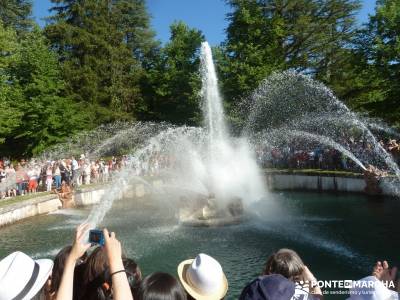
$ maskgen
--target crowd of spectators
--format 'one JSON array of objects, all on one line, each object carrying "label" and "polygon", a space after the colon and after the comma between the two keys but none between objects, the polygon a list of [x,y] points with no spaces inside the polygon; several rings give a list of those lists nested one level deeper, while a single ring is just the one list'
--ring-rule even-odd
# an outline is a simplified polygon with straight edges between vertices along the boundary
[{"label": "crowd of spectators", "polygon": [[72,157],[63,159],[43,161],[35,159],[28,160],[22,159],[16,163],[7,158],[0,159],[0,199],[3,199],[20,195],[42,191],[62,191],[62,186],[77,187],[94,183],[104,183],[109,181],[115,173],[120,171],[125,164],[126,160],[125,156],[117,158],[113,157],[107,160],[104,159],[92,160],[86,157],[83,153],[79,158]]},{"label": "crowd of spectators", "polygon": [[[54,261],[47,259],[39,259],[35,261],[22,252],[14,252],[0,261],[0,299],[5,300],[17,299],[76,300],[103,300],[107,299],[126,300],[218,300],[226,297],[229,288],[229,284],[222,265],[214,258],[202,252],[194,258],[184,260],[177,265],[175,274],[156,272],[145,276],[136,262],[123,254],[121,244],[114,232],[109,233],[107,229],[103,230],[105,244],[90,244],[86,235],[89,225],[82,224],[77,228],[73,244],[65,247],[56,255]],[[288,249],[281,249],[268,257],[263,269],[257,277],[244,286],[239,297],[240,300],[310,300],[323,299],[324,295],[318,280],[295,251]],[[346,297],[351,300],[377,299],[382,300],[391,300],[398,299],[398,287],[395,281],[398,269],[389,267],[387,261],[377,262],[373,268],[371,275],[352,283]]]},{"label": "crowd of spectators", "polygon": [[[258,162],[262,167],[270,168],[293,169],[316,169],[360,171],[356,163],[349,158],[344,152],[328,146],[324,147],[319,144],[315,145],[298,141],[293,141],[292,145],[285,145],[281,147],[274,147],[258,148],[256,152],[257,156]],[[374,158],[376,151],[371,143],[364,140],[358,140],[351,139],[347,141],[343,140],[340,144],[342,147],[350,152],[365,165],[369,165]],[[400,162],[400,145],[395,139],[389,139],[385,141],[381,140],[379,143],[386,152],[392,155],[394,160],[398,165]]]},{"label": "crowd of spectators", "polygon": [[[129,161],[134,167],[137,176],[155,176],[159,174],[161,169],[169,168],[175,164],[175,157],[155,153],[147,154],[145,159],[136,159],[132,157],[123,156],[116,158],[91,160],[83,154],[76,158],[73,156],[65,159],[43,161],[34,159],[28,160],[12,161],[7,158],[0,159],[0,199],[3,199],[40,191],[62,191],[62,186],[77,187],[94,183],[104,183],[109,181],[115,173],[120,171]],[[332,147],[323,147],[319,145],[305,144],[295,140],[291,145],[287,145],[280,147],[268,147],[256,149],[256,156],[260,166],[266,168],[295,169],[316,169],[337,170],[360,171],[359,167],[344,153]],[[366,166],[371,164],[371,159],[374,155],[374,150],[372,144],[362,140],[357,141],[351,140],[342,142],[343,148],[348,150]],[[390,139],[379,142],[383,149],[390,153],[396,163],[400,164],[400,145],[395,139]]]}]

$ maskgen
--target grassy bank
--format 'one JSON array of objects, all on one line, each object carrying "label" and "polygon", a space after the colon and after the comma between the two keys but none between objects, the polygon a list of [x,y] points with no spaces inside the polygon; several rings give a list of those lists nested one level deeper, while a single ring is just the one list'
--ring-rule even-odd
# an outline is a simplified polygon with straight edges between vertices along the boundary
[{"label": "grassy bank", "polygon": [[50,195],[50,192],[38,192],[38,193],[22,195],[23,196],[18,196],[6,199],[4,199],[0,200],[0,208],[2,207],[11,205],[19,203],[24,201],[33,199],[39,197]]}]

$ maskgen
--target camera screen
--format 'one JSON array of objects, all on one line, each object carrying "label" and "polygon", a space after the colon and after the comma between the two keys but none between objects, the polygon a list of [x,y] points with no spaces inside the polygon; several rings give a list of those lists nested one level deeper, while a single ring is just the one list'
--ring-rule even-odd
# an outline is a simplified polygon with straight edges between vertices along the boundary
[{"label": "camera screen", "polygon": [[101,240],[101,234],[96,232],[91,232],[90,235],[90,241],[95,243],[99,243]]}]

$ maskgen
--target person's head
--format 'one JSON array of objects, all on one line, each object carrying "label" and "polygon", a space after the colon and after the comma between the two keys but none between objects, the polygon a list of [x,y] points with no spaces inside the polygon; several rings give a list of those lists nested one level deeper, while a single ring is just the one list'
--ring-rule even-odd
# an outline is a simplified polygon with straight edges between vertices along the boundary
[{"label": "person's head", "polygon": [[250,282],[242,291],[239,300],[291,300],[296,293],[295,284],[291,281],[279,274],[275,274],[271,275],[261,276]]},{"label": "person's head", "polygon": [[267,260],[263,273],[263,275],[280,274],[285,277],[293,281],[301,280],[302,275],[304,267],[304,263],[296,252],[290,249],[281,249],[277,252],[272,254]]},{"label": "person's head", "polygon": [[217,300],[224,298],[228,289],[228,283],[225,275],[219,262],[209,255],[201,253],[202,254],[197,255],[195,259],[186,260],[180,263],[177,270],[180,280],[183,286],[190,298],[198,299]]},{"label": "person's head", "polygon": [[42,293],[45,285],[52,271],[53,263],[50,259],[42,259],[34,260],[22,252],[17,251],[17,252],[12,253],[0,261],[0,299],[17,299],[26,300],[31,299]]},{"label": "person's head", "polygon": [[108,267],[108,262],[104,247],[96,247],[87,259],[86,262],[84,274],[84,279],[85,283],[91,282],[92,281],[97,277],[104,273],[104,272]]},{"label": "person's head", "polygon": [[80,299],[91,300],[112,300],[112,280],[108,266],[102,273],[98,274],[98,276],[88,283],[83,289],[83,297]]},{"label": "person's head", "polygon": [[55,293],[57,292],[60,285],[63,272],[65,264],[65,262],[72,248],[73,247],[69,245],[60,250],[54,259],[54,264],[51,277],[51,282],[50,293]]},{"label": "person's head", "polygon": [[109,272],[108,262],[105,251],[103,247],[96,247],[92,252],[86,259],[85,263],[80,266],[79,275],[75,271],[75,275],[79,282],[77,288],[77,298],[80,299],[91,300],[98,299],[103,300],[107,299],[111,299],[111,291],[112,283]]},{"label": "person's head", "polygon": [[153,273],[147,276],[141,281],[137,294],[133,299],[142,300],[186,300],[186,293],[184,289],[177,279],[170,274],[166,273],[156,272],[158,273]]},{"label": "person's head", "polygon": [[142,279],[142,275],[141,270],[137,264],[134,260],[129,258],[125,258],[124,260],[123,258],[123,264],[125,269],[129,284],[132,290],[138,287]]}]

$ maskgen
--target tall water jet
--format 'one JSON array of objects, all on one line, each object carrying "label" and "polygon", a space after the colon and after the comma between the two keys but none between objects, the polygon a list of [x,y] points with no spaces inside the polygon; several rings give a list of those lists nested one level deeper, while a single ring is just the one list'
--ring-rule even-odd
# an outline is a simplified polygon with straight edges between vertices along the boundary
[{"label": "tall water jet", "polygon": [[[162,174],[164,183],[159,189],[165,201],[176,203],[178,208],[184,198],[184,203],[193,208],[202,210],[207,203],[213,202],[213,209],[218,210],[220,216],[232,210],[232,203],[238,203],[245,208],[251,202],[259,200],[266,195],[266,191],[261,173],[256,163],[254,152],[245,138],[236,138],[229,136],[227,127],[224,120],[223,102],[218,90],[218,81],[212,57],[212,53],[208,43],[204,42],[201,46],[200,59],[200,71],[202,78],[202,87],[201,92],[204,127],[196,127],[156,126],[158,130],[151,130],[155,135],[147,134],[149,130],[144,130],[146,137],[144,143],[133,149],[130,155],[130,163],[121,176],[132,178],[132,180],[118,179],[113,183],[112,191],[105,196],[99,207],[95,207],[89,218],[90,223],[94,225],[100,222],[112,205],[113,201],[119,197],[119,191],[129,188],[129,183],[139,180],[138,176],[150,173]],[[135,140],[140,140],[132,134],[137,132],[144,124],[132,131],[128,128],[121,131],[99,145],[97,150],[90,151],[97,154],[101,149],[106,149],[115,144],[115,140],[124,140],[135,137]]]},{"label": "tall water jet", "polygon": [[217,142],[222,140],[226,140],[226,128],[224,120],[224,115],[222,99],[219,92],[218,81],[213,61],[211,48],[207,42],[202,42],[201,47],[201,63],[200,67],[202,79],[202,84],[201,95],[203,100],[202,107],[205,127],[208,131],[209,135],[210,144],[213,145]]},{"label": "tall water jet", "polygon": [[239,138],[235,139],[229,136],[224,117],[223,102],[219,92],[218,81],[212,56],[211,48],[207,42],[201,43],[201,64],[200,69],[202,77],[202,89],[201,89],[203,113],[205,128],[208,139],[209,156],[205,160],[208,177],[210,193],[214,194],[220,201],[229,200],[236,197],[242,198],[244,200],[255,200],[265,196],[265,191],[262,179],[248,143],[245,138]]}]

